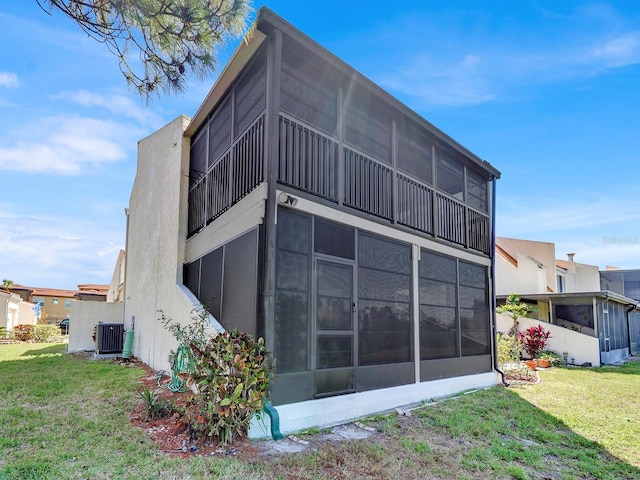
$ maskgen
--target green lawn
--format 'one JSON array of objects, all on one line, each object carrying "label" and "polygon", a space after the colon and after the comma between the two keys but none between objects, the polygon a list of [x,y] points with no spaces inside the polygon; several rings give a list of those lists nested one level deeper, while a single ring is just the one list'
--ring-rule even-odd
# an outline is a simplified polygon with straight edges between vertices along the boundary
[{"label": "green lawn", "polygon": [[412,479],[640,479],[640,424],[637,412],[640,400],[640,361],[610,369],[553,369],[542,373],[542,384],[506,389],[501,387],[467,394],[412,411],[412,416],[378,415],[365,420],[383,432],[365,441],[321,444],[316,430],[299,436],[317,442],[316,451],[245,463],[235,459],[206,458],[170,459],[155,448],[142,431],[131,426],[127,419],[135,402],[139,379],[145,374],[141,369],[63,354],[64,345],[18,344],[0,346],[0,479],[190,479],[213,478],[238,479],[321,479],[325,478]]}]

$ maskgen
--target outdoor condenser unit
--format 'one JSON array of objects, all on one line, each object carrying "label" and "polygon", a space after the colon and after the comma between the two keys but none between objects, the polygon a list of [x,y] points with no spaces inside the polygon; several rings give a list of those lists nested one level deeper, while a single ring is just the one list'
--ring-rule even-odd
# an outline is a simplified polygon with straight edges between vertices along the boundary
[{"label": "outdoor condenser unit", "polygon": [[121,353],[123,349],[123,342],[124,324],[118,323],[98,323],[96,330],[96,354],[111,353]]}]

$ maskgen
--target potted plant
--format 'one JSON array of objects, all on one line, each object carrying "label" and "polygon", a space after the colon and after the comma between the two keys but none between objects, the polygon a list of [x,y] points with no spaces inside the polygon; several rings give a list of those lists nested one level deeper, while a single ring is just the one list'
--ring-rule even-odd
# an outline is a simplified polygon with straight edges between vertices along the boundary
[{"label": "potted plant", "polygon": [[548,366],[552,367],[555,366],[559,366],[567,362],[563,361],[563,357],[556,353],[550,350],[543,350],[538,352],[536,356],[539,366],[543,368],[543,363],[548,362]]},{"label": "potted plant", "polygon": [[537,324],[539,325],[530,327],[524,331],[518,332],[519,339],[521,340],[523,347],[530,359],[535,361],[538,352],[542,351],[546,345],[548,340],[551,336],[551,332],[549,330],[545,330],[541,324]]}]

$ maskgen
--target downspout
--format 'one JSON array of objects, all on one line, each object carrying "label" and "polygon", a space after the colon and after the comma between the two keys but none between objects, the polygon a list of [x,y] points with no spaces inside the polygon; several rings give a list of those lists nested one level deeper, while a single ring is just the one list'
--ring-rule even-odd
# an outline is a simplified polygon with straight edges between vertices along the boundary
[{"label": "downspout", "polygon": [[495,222],[496,188],[496,178],[494,177],[492,181],[492,203],[491,208],[492,212],[491,219],[491,288],[492,292],[491,301],[492,336],[491,340],[493,347],[492,349],[493,365],[494,370],[498,372],[501,376],[502,383],[505,387],[509,386],[504,373],[499,367],[498,362],[497,348],[496,339],[497,335],[496,316],[496,308],[495,275]]}]

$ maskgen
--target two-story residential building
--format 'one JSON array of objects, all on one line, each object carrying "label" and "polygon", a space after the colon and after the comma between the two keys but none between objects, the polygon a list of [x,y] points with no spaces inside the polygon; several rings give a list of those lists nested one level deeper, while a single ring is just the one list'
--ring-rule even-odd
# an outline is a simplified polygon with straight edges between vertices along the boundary
[{"label": "two-story residential building", "polygon": [[271,11],[263,7],[249,36],[243,41],[192,119],[181,117],[139,142],[137,172],[128,209],[125,326],[135,329],[134,354],[156,369],[168,369],[169,354],[176,342],[158,321],[159,312],[186,323],[194,306],[207,305],[217,329],[238,329],[264,338],[278,365],[269,396],[280,412],[283,432],[349,420],[366,414],[463,390],[497,384],[493,352],[494,282],[492,272],[496,178],[498,171]]},{"label": "two-story residential building", "polygon": [[36,304],[40,303],[41,307],[44,312],[46,323],[55,324],[68,317],[71,309],[71,303],[76,297],[76,290],[57,289],[51,288],[30,287],[19,285],[14,285],[10,287],[12,292],[21,296],[23,300]]},{"label": "two-story residential building", "polygon": [[[536,306],[535,318],[520,320],[520,330],[543,321],[547,323],[546,328],[552,331],[549,347],[559,353],[567,352],[568,362],[578,364],[589,363],[595,366],[615,362],[640,350],[640,307],[637,300],[624,295],[624,290],[620,288],[611,288],[622,283],[615,283],[613,274],[607,277],[608,272],[600,272],[597,266],[575,262],[574,253],[567,254],[567,259],[556,259],[554,243],[496,237],[496,294],[499,302],[503,302],[510,293],[518,293],[522,300]],[[508,331],[513,323],[505,316],[498,316],[498,331]],[[611,279],[609,283],[601,281],[601,277]]]}]

